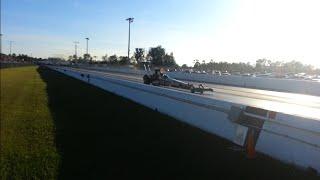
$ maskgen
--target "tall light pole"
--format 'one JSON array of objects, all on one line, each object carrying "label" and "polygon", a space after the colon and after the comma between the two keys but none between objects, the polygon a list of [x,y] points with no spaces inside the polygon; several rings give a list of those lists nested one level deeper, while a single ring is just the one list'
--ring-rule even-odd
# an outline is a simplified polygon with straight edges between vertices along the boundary
[{"label": "tall light pole", "polygon": [[88,44],[89,38],[85,38],[86,40],[86,54],[88,54]]},{"label": "tall light pole", "polygon": [[133,23],[134,18],[128,18],[126,19],[129,23],[129,30],[128,45],[128,59],[130,59],[130,39],[131,31],[130,33],[131,25],[132,21]]},{"label": "tall light pole", "polygon": [[74,41],[75,47],[75,59],[77,59],[77,46],[79,43],[80,42]]}]

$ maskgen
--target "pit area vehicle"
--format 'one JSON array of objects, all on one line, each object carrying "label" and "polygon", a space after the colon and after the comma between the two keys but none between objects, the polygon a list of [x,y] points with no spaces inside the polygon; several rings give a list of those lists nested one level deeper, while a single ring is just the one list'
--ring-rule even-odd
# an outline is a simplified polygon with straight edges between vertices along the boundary
[{"label": "pit area vehicle", "polygon": [[143,80],[144,84],[151,84],[155,86],[167,86],[184,89],[190,90],[191,93],[198,93],[202,94],[206,91],[214,92],[213,91],[213,90],[214,89],[205,87],[201,84],[198,85],[198,86],[188,83],[172,78],[166,74],[164,74],[159,70],[161,69],[155,69],[155,70],[154,74],[146,74],[143,76]]}]

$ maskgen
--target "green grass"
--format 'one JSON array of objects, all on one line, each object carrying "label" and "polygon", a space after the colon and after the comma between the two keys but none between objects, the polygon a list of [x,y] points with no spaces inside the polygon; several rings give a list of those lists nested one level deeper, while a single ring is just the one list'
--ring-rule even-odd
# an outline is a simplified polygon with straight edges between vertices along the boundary
[{"label": "green grass", "polygon": [[53,178],[68,179],[206,179],[318,179],[314,174],[305,172],[293,167],[259,154],[255,160],[248,160],[243,152],[236,152],[230,149],[235,145],[227,141],[180,122],[174,119],[120,97],[48,69],[33,67],[25,67],[1,70],[1,173],[1,179],[49,179]]},{"label": "green grass", "polygon": [[37,66],[23,67],[17,68],[1,69],[1,155],[1,177],[4,179],[8,178],[19,179],[51,179],[57,176],[58,165],[60,157],[58,155],[54,141],[55,135],[54,123],[48,105],[48,99],[46,89],[46,83],[41,79],[40,75],[36,70]]}]

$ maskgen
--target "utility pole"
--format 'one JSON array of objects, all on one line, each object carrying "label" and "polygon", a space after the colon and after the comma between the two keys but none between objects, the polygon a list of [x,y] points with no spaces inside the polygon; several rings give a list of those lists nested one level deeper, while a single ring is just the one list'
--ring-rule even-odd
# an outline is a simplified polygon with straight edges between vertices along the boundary
[{"label": "utility pole", "polygon": [[86,54],[88,54],[88,44],[89,38],[85,38],[86,40]]},{"label": "utility pole", "polygon": [[[0,60],[2,60],[2,34],[3,36],[2,31],[2,25],[1,27],[2,23],[2,16],[0,16]],[[2,3],[0,0],[0,9],[2,9]]]},{"label": "utility pole", "polygon": [[13,41],[9,41],[10,45],[10,48],[9,53],[10,51],[9,55],[12,55],[12,45]]},{"label": "utility pole", "polygon": [[0,35],[0,57],[2,53],[2,38],[3,34],[1,32]]},{"label": "utility pole", "polygon": [[130,39],[131,31],[130,33],[131,29],[131,23],[133,22],[134,18],[128,18],[126,19],[129,23],[129,31],[128,46],[128,59],[130,59]]},{"label": "utility pole", "polygon": [[80,43],[76,41],[74,42],[75,46],[75,59],[77,59],[77,45]]}]

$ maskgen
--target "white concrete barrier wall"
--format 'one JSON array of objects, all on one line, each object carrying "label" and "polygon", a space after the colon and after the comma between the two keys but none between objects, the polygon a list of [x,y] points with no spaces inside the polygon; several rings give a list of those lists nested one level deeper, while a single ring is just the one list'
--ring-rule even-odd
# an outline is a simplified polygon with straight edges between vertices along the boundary
[{"label": "white concrete barrier wall", "polygon": [[[207,74],[200,74],[177,72],[168,72],[169,75],[174,78],[181,79],[179,80],[196,81],[206,83],[222,84],[227,85],[245,87],[261,89],[269,90],[273,90],[287,92],[299,93],[320,96],[320,82],[307,81],[303,80],[281,79],[272,78],[252,77],[232,76],[234,75],[228,76],[218,76]],[[83,68],[95,70],[125,73],[140,75],[144,75],[145,71],[119,67],[100,67],[92,66],[94,67],[86,66],[80,66]]]},{"label": "white concrete barrier wall", "polygon": [[319,120],[312,120],[280,113],[278,113],[275,120],[265,121],[263,128],[264,129],[261,133],[258,141],[256,147],[258,151],[262,152],[271,156],[289,163],[295,164],[304,167],[312,167],[316,168],[319,173],[320,166],[320,124]]},{"label": "white concrete barrier wall", "polygon": [[190,74],[178,72],[170,72],[168,73],[171,77],[183,80],[193,81],[197,81],[206,83],[223,84],[227,85],[245,87],[261,89],[269,90],[273,90],[287,92],[299,93],[320,96],[320,82],[307,81],[303,80],[281,79],[272,78],[252,77],[232,76],[234,75],[226,76],[216,76],[208,74]]},{"label": "white concrete barrier wall", "polygon": [[[232,106],[239,106],[244,108],[244,106],[207,98],[203,96],[164,88],[141,84],[124,80],[117,79],[106,77],[96,74],[90,74],[90,84],[129,99],[133,101],[173,117],[179,120],[208,132],[229,140],[234,141],[235,137],[235,133],[237,125],[229,120],[227,114]],[[277,113],[276,119],[265,121],[256,145],[258,151],[280,160],[297,165],[304,168],[311,167],[320,172],[320,120],[315,120],[302,118],[280,113]],[[80,72],[66,68],[56,67],[50,67],[60,72],[80,80],[87,82],[89,80],[84,76],[82,77]]]},{"label": "white concrete barrier wall", "polygon": [[136,69],[129,68],[117,67],[111,67],[105,66],[105,67],[89,66],[76,66],[84,69],[98,70],[101,71],[109,72],[124,73],[128,74],[143,75],[145,74],[145,71],[140,70]]}]

